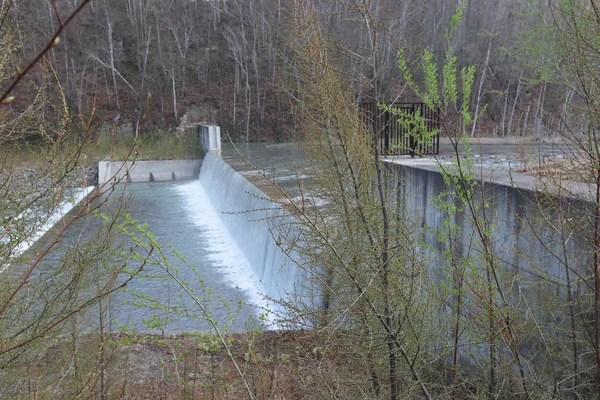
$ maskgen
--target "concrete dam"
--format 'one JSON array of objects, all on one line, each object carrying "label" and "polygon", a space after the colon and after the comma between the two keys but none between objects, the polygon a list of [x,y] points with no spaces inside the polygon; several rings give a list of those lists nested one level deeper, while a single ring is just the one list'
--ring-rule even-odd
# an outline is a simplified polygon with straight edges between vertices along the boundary
[{"label": "concrete dam", "polygon": [[[284,236],[299,237],[287,213],[246,177],[251,174],[230,165],[220,157],[220,150],[206,152],[197,180],[171,180],[173,174],[182,176],[183,172],[152,173],[156,180],[150,182],[148,169],[137,175],[142,182],[123,186],[135,192],[134,217],[141,221],[149,221],[149,229],[162,241],[173,244],[194,269],[173,256],[169,260],[210,306],[214,318],[232,330],[242,330],[248,318],[267,315],[265,328],[295,328],[274,325],[273,321],[287,312],[279,303],[300,298],[318,308],[322,292],[298,262],[299,256],[291,247],[286,249]],[[566,322],[552,322],[554,304],[567,297],[567,291],[575,280],[585,276],[591,253],[580,233],[587,229],[582,221],[575,230],[565,222],[559,230],[560,212],[553,210],[556,205],[533,187],[514,187],[514,182],[496,178],[479,182],[477,200],[488,199],[481,209],[489,223],[491,243],[501,271],[501,280],[506,286],[508,302],[526,314],[531,313],[548,325],[546,333],[565,341]],[[450,295],[443,293],[452,282],[452,254],[466,266],[464,272],[468,278],[482,273],[478,263],[482,257],[473,225],[473,217],[464,212],[450,213],[439,204],[458,204],[458,200],[438,169],[436,162],[426,166],[416,163],[385,160],[389,178],[387,190],[393,195],[395,206],[402,208],[422,243],[421,251],[429,267],[428,279],[433,280],[432,290],[440,290],[434,295],[450,300],[436,315],[440,329],[450,331],[453,312]],[[180,288],[162,279],[153,278],[161,271],[150,269],[145,276],[130,283],[130,293],[122,296],[122,304],[115,307],[116,320],[121,324],[134,324],[137,330],[195,331],[211,329],[200,318],[154,310],[150,301],[140,305],[138,292],[161,299],[174,307],[193,310],[195,305],[180,294]],[[472,346],[473,337],[466,333],[460,337],[459,346],[472,349],[460,357],[460,364],[477,369],[478,360],[485,358],[485,344]],[[578,199],[563,199],[560,206],[584,216],[590,207]],[[250,146],[249,152],[276,158],[272,153],[289,152],[286,147],[276,146],[265,149]],[[535,360],[538,343],[532,339],[523,341],[522,353]],[[156,315],[169,323],[159,327],[148,327],[149,315]],[[469,307],[479,307],[476,298],[465,300],[464,320],[470,318]],[[450,241],[442,232],[450,225],[454,226],[455,234]],[[130,173],[132,183],[138,179]],[[440,337],[440,347],[446,340]]]},{"label": "concrete dam", "polygon": [[[126,198],[132,194],[133,201],[130,212],[136,221],[147,222],[149,230],[163,246],[167,263],[177,270],[181,277],[209,306],[213,318],[234,331],[243,329],[249,318],[260,319],[267,329],[284,327],[273,325],[273,320],[285,313],[280,303],[292,298],[321,296],[312,292],[304,271],[296,263],[298,257],[292,248],[286,253],[281,246],[280,230],[289,225],[290,216],[265,194],[221,158],[218,126],[200,128],[205,155],[204,160],[118,162],[105,160],[99,164],[100,184],[124,183],[116,186]],[[113,314],[118,324],[130,326],[135,330],[154,332],[164,330],[172,332],[210,330],[203,316],[178,315],[167,308],[195,309],[194,302],[182,294],[181,288],[164,276],[159,267],[149,266],[141,278],[133,281],[128,285],[128,292],[119,296],[119,303]],[[170,307],[159,307],[159,300]],[[156,326],[150,326],[149,321],[154,321]]]}]

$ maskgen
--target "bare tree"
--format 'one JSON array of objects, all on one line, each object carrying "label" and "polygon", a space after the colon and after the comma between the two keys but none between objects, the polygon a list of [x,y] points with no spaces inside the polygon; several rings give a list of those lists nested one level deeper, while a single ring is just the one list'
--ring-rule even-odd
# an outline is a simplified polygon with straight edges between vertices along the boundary
[{"label": "bare tree", "polygon": [[[126,223],[122,208],[102,223],[93,241],[72,243],[69,247],[61,247],[65,232],[91,217],[103,204],[103,196],[113,190],[111,185],[101,186],[87,197],[84,188],[88,186],[83,172],[86,167],[84,153],[93,140],[93,126],[91,118],[75,121],[69,112],[66,98],[55,71],[49,63],[39,63],[51,49],[60,45],[60,35],[89,2],[83,1],[69,13],[61,14],[52,1],[56,28],[44,47],[14,75],[14,65],[20,64],[13,25],[6,17],[14,3],[4,1],[0,7],[0,43],[4,59],[0,66],[0,83],[10,82],[0,94],[0,144],[7,153],[0,164],[0,278],[3,289],[0,298],[0,361],[3,386],[9,383],[3,379],[9,374],[5,367],[34,358],[37,350],[49,339],[62,333],[99,302],[125,286],[143,267],[148,254],[138,253],[133,246],[129,254],[118,259],[120,233],[115,229],[116,225]],[[33,140],[43,143],[37,149],[35,169],[29,170],[18,165],[18,144]],[[25,78],[37,65],[47,72],[39,84],[32,80],[29,98],[23,87]],[[82,193],[83,200],[73,213],[65,214],[63,207],[74,198],[76,192]],[[44,243],[34,244],[47,225],[57,222],[57,229],[48,234]],[[35,252],[25,250],[30,246],[35,246]],[[81,382],[83,388],[89,387],[89,382]]]}]

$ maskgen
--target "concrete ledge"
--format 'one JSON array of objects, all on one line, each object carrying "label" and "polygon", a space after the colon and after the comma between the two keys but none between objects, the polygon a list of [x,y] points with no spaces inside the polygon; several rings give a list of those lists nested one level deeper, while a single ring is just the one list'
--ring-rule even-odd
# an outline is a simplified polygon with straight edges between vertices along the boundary
[{"label": "concrete ledge", "polygon": [[190,179],[198,177],[200,169],[203,160],[151,160],[147,161],[124,162],[122,161],[99,161],[98,180],[99,186],[109,181],[126,182],[168,181]]},{"label": "concrete ledge", "polygon": [[[558,196],[564,196],[570,198],[590,201],[594,201],[596,189],[596,185],[592,183],[578,182],[558,182],[560,185],[550,179],[543,177],[538,177],[516,172],[506,168],[487,168],[475,166],[475,174],[474,178],[482,182],[495,184],[533,192],[547,193]],[[400,156],[399,157],[387,158],[383,159],[384,163],[394,164],[416,169],[440,173],[442,164],[451,173],[454,169],[449,160],[437,160],[434,158],[411,158],[408,156]]]}]

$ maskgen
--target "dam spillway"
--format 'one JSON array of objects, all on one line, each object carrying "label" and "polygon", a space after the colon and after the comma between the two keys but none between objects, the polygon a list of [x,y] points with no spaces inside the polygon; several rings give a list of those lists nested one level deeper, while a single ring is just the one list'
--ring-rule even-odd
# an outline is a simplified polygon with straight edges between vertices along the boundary
[{"label": "dam spillway", "polygon": [[284,229],[288,218],[280,207],[274,203],[261,191],[219,157],[209,152],[205,158],[199,181],[232,237],[245,255],[255,275],[264,286],[267,295],[271,298],[277,300],[284,299],[296,292],[298,288],[298,283],[302,281],[301,272],[278,245],[278,229]]},{"label": "dam spillway", "polygon": [[[197,179],[183,182],[163,182],[130,184],[120,189],[125,197],[133,196],[130,213],[134,220],[145,223],[160,247],[165,259],[161,261],[177,274],[210,311],[210,317],[222,327],[226,325],[233,331],[241,331],[250,317],[257,317],[271,307],[265,296],[266,288],[255,276],[248,260],[222,222],[219,212],[215,209],[203,187]],[[165,274],[164,266],[151,264],[146,266],[142,274],[128,284],[126,291],[117,295],[113,307],[113,317],[117,325],[127,326],[136,331],[153,332],[207,331],[211,328],[197,306],[182,288]],[[160,326],[154,324],[159,320],[165,324]]]},{"label": "dam spillway", "polygon": [[[226,325],[235,313],[235,321],[227,325],[232,330],[241,330],[248,319],[270,309],[272,315],[283,312],[276,302],[296,296],[312,296],[305,272],[290,259],[298,256],[284,253],[279,246],[281,230],[291,226],[288,216],[246,177],[251,177],[250,171],[232,167],[231,155],[223,154],[229,163],[209,152],[205,157],[198,180],[136,183],[118,186],[125,196],[134,196],[130,213],[138,222],[147,222],[149,230],[164,247],[168,261],[210,306],[215,319]],[[113,304],[115,322],[120,325],[134,326],[133,330],[200,331],[211,329],[200,317],[190,317],[198,310],[176,284],[166,278],[159,268],[149,266],[141,277],[131,282],[126,293],[120,294]],[[557,281],[564,279],[564,267],[539,242],[527,228],[526,221],[518,214],[530,197],[501,185],[487,187],[495,192],[492,213],[497,220],[494,240],[502,263],[516,273],[541,276]],[[439,172],[420,170],[416,168],[394,167],[399,169],[393,174],[398,203],[406,206],[412,218],[420,219],[415,225],[423,228],[420,234],[428,249],[436,249],[428,255],[438,263],[444,263],[445,244],[438,239],[435,231],[442,225],[445,215],[431,203],[443,192],[443,180]],[[251,161],[260,166],[259,158],[263,157],[263,166],[278,173],[278,182],[299,170],[291,166],[301,154],[292,152],[292,146],[275,145],[265,146],[251,145],[245,150],[244,159],[251,153],[256,157]],[[157,328],[149,328],[147,323],[154,315],[169,322]],[[468,257],[469,243],[461,239],[461,253]],[[575,257],[576,241],[570,241],[567,252]],[[188,263],[185,263],[170,251],[170,243]],[[159,309],[151,298],[159,300],[170,307]],[[565,252],[556,246],[553,251],[561,259]],[[467,223],[460,228],[468,236],[472,234]],[[433,272],[441,282],[444,278],[442,269]],[[74,232],[72,240],[77,240],[80,232]],[[176,308],[186,311],[180,315],[174,312]],[[542,230],[543,235],[550,237],[552,232]],[[281,163],[290,163],[284,172]],[[234,153],[233,149],[226,149],[224,153]],[[455,222],[462,223],[458,215]]]},{"label": "dam spillway", "polygon": [[[200,177],[192,180],[118,184],[114,186],[114,192],[104,198],[106,204],[102,212],[110,214],[127,202],[127,210],[135,224],[145,224],[156,242],[155,252],[165,259],[146,265],[141,273],[110,301],[112,325],[140,332],[208,331],[212,328],[190,297],[165,271],[165,266],[187,284],[208,309],[211,317],[219,326],[235,332],[243,330],[251,318],[255,325],[273,329],[274,316],[282,311],[277,302],[286,299],[295,292],[301,273],[278,246],[269,229],[286,221],[283,211],[246,179],[217,156],[209,152],[205,158]],[[102,219],[89,215],[75,223],[64,233],[60,246],[48,256],[44,268],[51,268],[60,264],[63,257],[78,244],[92,239],[102,224]],[[30,250],[31,254],[49,244],[60,227],[56,226]]]},{"label": "dam spillway", "polygon": [[[182,183],[154,183],[126,186],[136,193],[136,202],[132,211],[137,213],[140,200],[149,212],[134,217],[141,221],[149,221],[150,229],[162,243],[172,243],[196,269],[189,269],[174,259],[169,259],[204,299],[205,289],[212,288],[216,300],[207,300],[214,318],[234,330],[240,330],[250,316],[255,316],[263,310],[275,310],[276,303],[269,299],[281,299],[303,288],[304,275],[277,246],[280,239],[277,229],[287,223],[284,212],[237,171],[217,156],[207,154],[199,180]],[[564,321],[553,321],[556,306],[565,296],[569,273],[583,276],[582,263],[587,263],[584,252],[578,253],[577,240],[560,241],[560,237],[553,236],[551,221],[542,221],[536,232],[531,232],[532,222],[524,217],[535,215],[535,193],[523,193],[506,185],[496,185],[482,182],[490,206],[479,207],[490,217],[493,231],[490,242],[494,247],[501,273],[502,290],[517,316],[519,324],[527,324],[532,313],[547,326],[545,332],[555,336],[557,341],[565,341]],[[436,309],[427,317],[434,320],[437,333],[430,344],[436,348],[443,348],[451,328],[454,296],[450,286],[455,270],[470,287],[477,288],[486,265],[481,262],[482,256],[468,216],[441,208],[439,203],[452,204],[457,200],[439,172],[394,166],[388,188],[396,192],[396,198],[390,197],[390,203],[406,209],[408,217],[414,219],[416,251],[425,254],[423,275],[430,283],[423,292],[436,299]],[[486,357],[485,344],[473,345],[471,340],[478,332],[471,329],[482,311],[480,293],[470,292],[466,307],[456,319],[465,325],[464,334],[457,335],[456,346],[469,350],[461,351],[458,360],[465,367],[471,365],[476,375],[478,363]],[[177,286],[153,277],[160,274],[160,269],[146,270],[143,279],[135,280],[128,289],[160,298],[164,303],[190,313],[197,312],[197,308],[181,292]],[[162,314],[149,303],[135,307],[147,299],[128,292],[129,297],[120,297],[125,304],[116,304],[118,322],[127,325],[129,321],[136,323],[136,330],[143,330],[149,314]],[[211,329],[201,319],[165,313],[163,317],[173,319],[158,329],[170,331],[199,331]],[[439,234],[445,223],[454,224],[458,232],[453,250],[463,263],[456,270],[447,256],[448,245],[443,235]],[[525,337],[520,353],[536,361],[535,349],[541,344],[534,338]],[[230,325],[231,313],[238,304],[245,305]],[[526,300],[528,309],[521,307]]]},{"label": "dam spillway", "polygon": [[[157,182],[135,183],[118,186],[125,196],[134,196],[130,212],[135,220],[148,223],[148,229],[162,246],[168,262],[200,297],[208,300],[215,320],[229,324],[229,330],[241,330],[251,316],[266,315],[266,327],[271,328],[276,315],[281,316],[283,311],[278,303],[305,291],[303,273],[289,257],[295,258],[295,254],[285,254],[277,243],[278,230],[286,227],[290,217],[254,185],[213,152],[207,152],[198,179],[176,182]],[[128,293],[119,295],[119,304],[115,306],[114,316],[118,324],[135,326],[134,330],[157,331],[147,327],[150,319],[169,322],[159,329],[166,331],[183,331],[206,330],[210,327],[202,317],[190,318],[165,310],[179,308],[198,313],[193,303],[177,284],[166,278],[160,268],[149,265],[141,278],[133,280],[128,286]],[[170,307],[160,307],[153,299],[165,301]],[[175,250],[181,257],[170,250]]]}]

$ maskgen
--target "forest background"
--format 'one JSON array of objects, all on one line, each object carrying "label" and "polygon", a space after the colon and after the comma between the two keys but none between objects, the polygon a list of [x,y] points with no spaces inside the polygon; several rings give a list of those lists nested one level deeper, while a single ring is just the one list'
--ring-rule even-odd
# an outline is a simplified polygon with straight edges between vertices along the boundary
[{"label": "forest background", "polygon": [[[288,140],[294,137],[297,110],[290,104],[288,93],[293,90],[296,64],[286,36],[291,3],[285,0],[219,0],[197,1],[141,0],[93,0],[79,13],[76,23],[67,26],[60,38],[60,46],[53,48],[47,55],[63,87],[65,97],[72,114],[84,115],[94,108],[96,121],[100,126],[116,122],[121,135],[176,133],[188,122],[216,122],[232,138],[252,141]],[[524,50],[534,12],[531,3],[513,0],[466,1],[465,13],[450,44],[444,38],[457,4],[450,0],[433,0],[418,2],[377,0],[367,2],[378,32],[375,68],[366,67],[364,55],[368,53],[369,36],[355,12],[361,1],[314,1],[317,13],[343,54],[353,91],[358,101],[417,101],[403,89],[397,65],[397,49],[429,49],[439,61],[451,45],[460,65],[475,65],[477,72],[471,103],[488,112],[468,132],[474,136],[516,137],[530,135],[541,136],[565,126],[566,110],[573,96],[572,90],[553,83],[540,72],[532,72]],[[54,5],[61,14],[68,14],[79,2],[62,0],[54,2],[13,2],[10,11],[22,60],[31,60],[57,29]],[[15,90],[16,100],[12,106],[15,111],[28,106],[25,86]],[[29,74],[27,79],[40,80],[44,73],[39,69]],[[546,7],[542,2],[535,5],[538,12]]]},{"label": "forest background", "polygon": [[[539,320],[524,314],[523,332],[504,296],[507,288],[491,280],[498,264],[489,248],[491,226],[483,225],[473,243],[485,249],[487,280],[469,282],[462,263],[449,265],[454,285],[439,298],[456,308],[456,326],[476,327],[475,342],[489,348],[483,377],[462,380],[457,365],[462,334],[456,327],[453,346],[453,366],[437,363],[441,356],[421,353],[421,345],[433,342],[421,332],[439,339],[435,329],[400,329],[405,318],[425,327],[441,327],[427,318],[430,300],[409,296],[422,272],[403,275],[405,265],[419,267],[424,263],[409,256],[415,246],[402,247],[389,240],[388,205],[396,203],[385,197],[379,153],[370,154],[371,140],[351,103],[365,101],[420,101],[413,95],[409,69],[417,80],[425,80],[430,100],[438,95],[429,82],[443,81],[443,114],[447,123],[462,115],[464,125],[454,124],[453,137],[486,135],[502,137],[547,136],[576,126],[596,130],[595,62],[574,64],[589,97],[574,98],[574,90],[560,81],[569,69],[557,63],[534,28],[538,14],[552,17],[552,3],[466,1],[458,19],[456,2],[230,0],[226,1],[49,1],[44,2],[2,1],[4,28],[3,85],[23,75],[25,65],[33,66],[22,85],[4,93],[5,130],[26,144],[40,136],[50,151],[46,176],[43,190],[52,209],[62,201],[60,185],[76,167],[86,144],[114,132],[117,137],[180,135],[189,123],[215,122],[235,140],[287,140],[311,133],[330,139],[331,121],[338,115],[335,130],[348,145],[348,154],[360,156],[361,181],[353,186],[357,200],[341,206],[349,231],[341,230],[336,243],[347,243],[356,255],[350,263],[335,250],[302,208],[298,214],[313,228],[315,243],[330,251],[332,283],[346,289],[346,272],[361,294],[349,293],[351,301],[337,314],[354,316],[365,337],[337,330],[332,342],[298,332],[282,333],[274,342],[296,336],[281,355],[272,355],[269,343],[263,360],[253,352],[257,335],[245,340],[204,338],[177,354],[179,342],[167,349],[173,376],[163,370],[152,388],[173,394],[175,385],[189,399],[200,393],[218,398],[245,391],[249,398],[273,397],[277,390],[290,393],[300,387],[316,393],[335,393],[335,397],[387,397],[445,395],[496,398],[500,394],[530,398],[539,387],[540,398],[589,395],[600,383],[600,227],[600,192],[595,196],[595,227],[587,237],[593,261],[579,282],[594,282],[594,288],[584,292],[556,291],[559,306],[569,305],[569,342],[564,335],[539,340],[543,360],[524,365],[521,343],[536,335],[540,319],[562,330],[565,321],[554,321],[555,303],[544,302],[548,309]],[[126,284],[118,277],[125,272],[132,280],[160,248],[150,234],[119,210],[105,218],[97,240],[69,251],[50,288],[29,279],[46,252],[35,253],[36,260],[21,278],[6,282],[0,311],[2,368],[20,361],[22,368],[6,369],[13,379],[3,379],[7,393],[33,397],[48,387],[59,398],[90,396],[106,398],[151,387],[140,379],[136,388],[120,371],[136,364],[137,343],[133,342],[124,368],[111,357],[122,350],[106,335],[102,301]],[[11,263],[11,250],[36,226],[16,217],[27,209],[23,197],[37,204],[42,189],[26,188],[26,196],[11,189],[12,175],[4,179],[4,230],[15,224],[15,235],[0,253]],[[471,186],[473,172],[467,171],[458,199],[474,211],[470,217],[478,223],[488,207],[476,202]],[[98,335],[78,335],[80,311],[96,304],[101,310]],[[37,354],[32,346],[57,327],[72,329],[70,340]],[[455,74],[459,71],[473,71],[473,89],[458,105]],[[111,235],[140,234],[128,252],[114,253]],[[600,183],[595,135],[591,144],[588,180]],[[354,177],[355,157],[346,157],[346,169],[327,168],[335,178]],[[463,310],[463,286],[480,299],[481,310]],[[216,366],[231,359],[236,380],[230,385]],[[47,41],[63,28],[61,17],[76,12],[78,18],[54,40]],[[575,101],[585,103],[592,112],[579,119],[570,104]],[[56,354],[64,354],[64,369],[51,366]],[[67,154],[69,134],[82,142]],[[591,226],[565,218],[560,227]],[[345,211],[348,204],[370,210],[368,214]],[[433,60],[443,60],[443,79],[439,79]],[[371,191],[374,175],[379,180],[379,199]],[[399,227],[404,246],[411,227]],[[21,303],[18,293],[27,298],[33,292],[39,299]],[[126,254],[124,262],[114,266],[115,256]],[[366,377],[354,387],[347,385],[358,376]],[[584,35],[577,44],[596,44]],[[276,376],[293,364],[283,381]],[[373,277],[363,266],[377,265]],[[39,381],[31,378],[48,364]],[[560,49],[570,50],[568,34]],[[350,230],[365,234],[356,242]],[[89,284],[104,282],[89,294]],[[40,54],[42,63],[26,64]],[[323,360],[323,353],[334,354],[334,360]],[[345,200],[346,186],[342,185],[339,198]],[[51,314],[37,304],[59,310]],[[60,233],[47,250],[60,243]],[[235,360],[244,361],[243,374]],[[331,379],[323,379],[323,372],[331,372]],[[327,255],[308,247],[311,254]],[[58,279],[69,272],[71,280]],[[90,199],[81,210],[90,210]],[[569,229],[562,242],[570,241]],[[387,278],[403,277],[398,283]],[[341,346],[337,353],[328,346]]]}]

